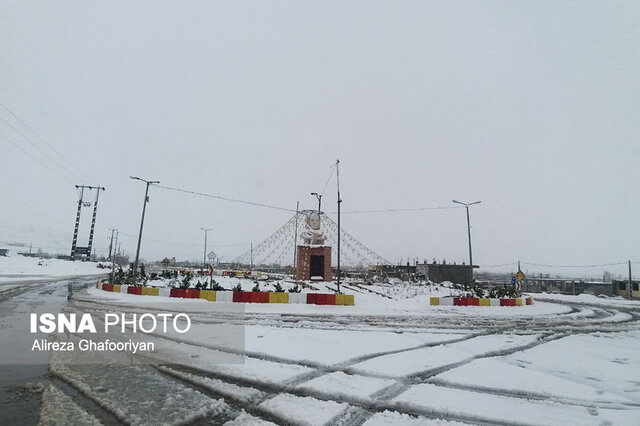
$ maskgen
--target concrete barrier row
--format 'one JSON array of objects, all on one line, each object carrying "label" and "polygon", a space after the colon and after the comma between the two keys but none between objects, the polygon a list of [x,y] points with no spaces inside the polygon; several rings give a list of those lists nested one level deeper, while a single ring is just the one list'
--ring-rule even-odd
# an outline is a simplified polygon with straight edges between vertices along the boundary
[{"label": "concrete barrier row", "polygon": [[95,287],[105,291],[147,296],[155,296],[179,298],[204,299],[210,301],[214,301],[244,303],[267,303],[300,304],[333,305],[354,306],[354,295],[336,294],[306,293],[268,292],[223,291],[188,289],[175,289],[118,285],[107,283],[102,283],[98,281]]},{"label": "concrete barrier row", "polygon": [[439,305],[444,306],[515,306],[532,305],[533,301],[532,297],[528,296],[527,297],[513,298],[483,298],[461,297],[430,297],[430,305],[435,306]]}]

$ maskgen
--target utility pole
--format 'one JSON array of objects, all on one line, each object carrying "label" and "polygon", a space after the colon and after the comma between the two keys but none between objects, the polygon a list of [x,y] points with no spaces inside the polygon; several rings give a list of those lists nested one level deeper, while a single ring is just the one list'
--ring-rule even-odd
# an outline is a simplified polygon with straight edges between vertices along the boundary
[{"label": "utility pole", "polygon": [[340,238],[341,230],[340,219],[341,221],[340,209],[342,200],[341,200],[339,184],[339,158],[336,161],[336,167],[337,189],[337,200],[338,214],[337,225],[338,229],[337,234],[337,292],[340,293],[340,277],[341,273],[340,266],[340,243],[341,239]]},{"label": "utility pole", "polygon": [[632,291],[632,275],[631,264],[631,260],[628,260],[628,270],[629,288],[629,300],[632,300],[633,296]]},{"label": "utility pole", "polygon": [[202,227],[199,229],[204,231],[204,244],[203,263],[203,269],[206,269],[206,260],[207,240],[207,235],[209,231],[213,230],[213,228],[202,228]]},{"label": "utility pole", "polygon": [[464,205],[466,209],[466,214],[468,229],[468,236],[469,256],[469,260],[471,271],[471,275],[473,278],[473,264],[472,255],[471,234],[471,230],[469,214],[469,206],[481,203],[481,201],[477,201],[470,203],[464,203],[456,200],[452,200],[453,203]]},{"label": "utility pole", "polygon": [[119,232],[117,229],[116,232],[114,246],[114,258],[118,258],[117,257],[119,253],[119,244],[118,242]]},{"label": "utility pole", "polygon": [[131,179],[138,180],[142,181],[146,183],[146,188],[145,195],[143,203],[143,207],[140,227],[138,240],[135,260],[133,273],[134,279],[137,275],[137,271],[138,267],[139,257],[143,227],[146,208],[146,204],[148,203],[149,199],[148,194],[149,186],[152,184],[159,184],[159,181],[150,181],[133,176],[130,176]]},{"label": "utility pole", "polygon": [[294,268],[294,278],[296,277],[297,271],[297,235],[298,227],[299,205],[299,201],[297,201],[296,208],[295,224],[294,237],[294,260],[293,264]]},{"label": "utility pole", "polygon": [[111,229],[111,236],[109,248],[109,259],[112,263],[111,268],[111,283],[115,282],[114,281],[114,268],[115,270],[114,257],[116,257],[112,255],[112,249],[116,248],[113,246],[114,240],[114,233],[117,229],[109,228],[110,231]]},{"label": "utility pole", "polygon": [[109,228],[107,229],[111,231],[110,243],[109,246],[109,251],[108,260],[112,260],[112,250],[113,246],[114,236],[115,229],[111,228]]},{"label": "utility pole", "polygon": [[318,200],[318,212],[320,215],[321,209],[321,204],[322,194],[319,194],[315,192],[312,192],[311,195],[315,195]]},{"label": "utility pole", "polygon": [[[84,185],[75,185],[76,189],[80,189],[80,195],[79,199],[72,243],[70,258],[71,260],[75,260],[76,254],[85,254],[90,259],[97,212],[97,205],[100,191],[105,189],[104,187]],[[89,190],[93,189],[97,189],[96,198],[94,204],[93,216],[90,231],[88,246],[86,247],[77,247],[77,241],[81,214],[81,210],[84,204],[83,198],[85,189]]]},{"label": "utility pole", "polygon": [[250,273],[253,269],[253,243],[251,243],[250,250]]},{"label": "utility pole", "polygon": [[97,189],[93,212],[92,221],[91,225],[89,238],[88,249],[89,257],[91,252],[96,220],[97,212],[98,199],[99,199],[100,190],[104,190],[104,188],[98,187]]}]

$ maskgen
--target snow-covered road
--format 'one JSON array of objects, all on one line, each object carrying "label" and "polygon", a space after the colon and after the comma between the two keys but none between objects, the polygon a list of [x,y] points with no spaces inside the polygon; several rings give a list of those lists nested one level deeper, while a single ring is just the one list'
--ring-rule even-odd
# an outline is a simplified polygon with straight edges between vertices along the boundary
[{"label": "snow-covered road", "polygon": [[[398,302],[374,293],[358,294],[361,304],[351,309],[310,305],[248,306],[237,309],[222,309],[226,303],[185,300],[160,301],[155,298],[111,294],[91,289],[76,294],[73,301],[60,307],[66,311],[96,313],[188,312],[193,325],[191,333],[147,336],[156,344],[156,351],[137,354],[92,353],[91,362],[79,362],[75,354],[56,353],[52,356],[41,406],[43,424],[73,424],[97,422],[105,424],[265,424],[320,425],[543,424],[574,425],[636,424],[640,422],[640,309],[639,304],[575,299],[539,301],[531,308],[428,307],[422,296]],[[22,291],[9,300],[16,306],[45,298],[67,295],[60,284],[45,284],[44,288]],[[238,341],[224,339],[227,331],[242,335]],[[127,339],[127,335],[109,334],[110,340]],[[377,314],[376,306],[386,303],[390,305]]]}]

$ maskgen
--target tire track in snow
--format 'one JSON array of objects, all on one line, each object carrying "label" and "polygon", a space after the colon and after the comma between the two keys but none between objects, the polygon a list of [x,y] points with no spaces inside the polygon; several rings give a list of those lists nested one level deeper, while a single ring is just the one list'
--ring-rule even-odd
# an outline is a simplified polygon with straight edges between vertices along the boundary
[{"label": "tire track in snow", "polygon": [[435,378],[431,378],[422,382],[452,389],[456,389],[507,397],[531,400],[551,402],[567,405],[583,406],[588,408],[593,407],[605,409],[617,409],[640,408],[640,403],[617,401],[593,400],[587,400],[564,397],[534,392],[522,391],[473,385],[458,384]]}]

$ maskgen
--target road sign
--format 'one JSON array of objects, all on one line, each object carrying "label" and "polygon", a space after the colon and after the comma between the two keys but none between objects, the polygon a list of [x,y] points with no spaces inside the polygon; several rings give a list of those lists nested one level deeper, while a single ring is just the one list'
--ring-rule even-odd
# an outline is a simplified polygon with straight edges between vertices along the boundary
[{"label": "road sign", "polygon": [[515,285],[517,281],[517,278],[514,276],[511,281],[513,285],[514,284]]},{"label": "road sign", "polygon": [[522,281],[525,277],[524,273],[521,271],[519,271],[516,273],[516,277],[517,281]]}]

